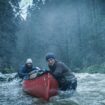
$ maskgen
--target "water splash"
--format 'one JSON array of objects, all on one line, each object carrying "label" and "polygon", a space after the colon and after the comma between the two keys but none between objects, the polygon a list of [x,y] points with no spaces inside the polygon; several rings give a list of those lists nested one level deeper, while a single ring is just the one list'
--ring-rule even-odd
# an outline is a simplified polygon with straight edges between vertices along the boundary
[{"label": "water splash", "polygon": [[[1,90],[0,97],[0,101],[1,105],[19,105],[105,105],[105,74],[94,74],[82,73],[78,73],[80,74],[75,74],[78,80],[78,85],[76,93],[71,97],[69,94],[69,91],[63,92],[62,92],[60,97],[60,95],[50,98],[52,99],[48,102],[44,102],[36,98],[31,97],[27,95],[22,91],[22,87],[19,81],[19,79],[14,79],[13,81],[7,82],[0,82],[0,92]],[[12,77],[16,74],[6,74],[6,76],[7,78],[11,76]],[[2,76],[3,78],[3,74],[0,74]]]}]

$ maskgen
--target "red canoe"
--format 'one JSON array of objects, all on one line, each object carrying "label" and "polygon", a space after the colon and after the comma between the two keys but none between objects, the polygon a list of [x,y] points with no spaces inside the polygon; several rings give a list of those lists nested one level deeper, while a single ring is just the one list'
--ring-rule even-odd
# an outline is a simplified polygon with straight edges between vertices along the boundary
[{"label": "red canoe", "polygon": [[33,96],[44,99],[45,100],[49,100],[50,97],[57,95],[58,91],[58,83],[57,82],[51,74],[47,73],[45,74],[43,74],[43,75],[32,80],[24,80],[23,84],[23,88],[25,92],[26,92],[32,96]]}]

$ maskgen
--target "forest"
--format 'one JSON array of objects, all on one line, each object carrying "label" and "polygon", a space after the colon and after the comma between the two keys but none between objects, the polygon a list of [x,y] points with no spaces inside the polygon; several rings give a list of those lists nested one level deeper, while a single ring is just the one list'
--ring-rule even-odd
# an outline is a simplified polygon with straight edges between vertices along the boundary
[{"label": "forest", "polygon": [[20,16],[21,12],[20,11],[19,4],[20,0],[0,0],[0,72],[5,73],[16,72],[18,69],[20,65],[24,64],[26,59],[28,58],[32,58],[35,66],[38,66],[42,68],[46,68],[46,63],[45,56],[47,52],[52,52],[56,55],[57,59],[62,61],[66,64],[75,72],[82,72],[97,73],[97,72],[101,73],[105,73],[105,0],[46,0],[44,5],[41,0],[33,0],[33,6],[32,8],[28,8],[28,12],[27,19],[25,20]]}]

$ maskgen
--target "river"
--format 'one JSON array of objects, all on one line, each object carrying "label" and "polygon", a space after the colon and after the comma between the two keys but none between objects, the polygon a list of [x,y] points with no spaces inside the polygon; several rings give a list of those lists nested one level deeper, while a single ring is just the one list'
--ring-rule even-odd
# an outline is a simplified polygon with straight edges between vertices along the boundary
[{"label": "river", "polygon": [[46,102],[44,101],[28,95],[23,92],[21,84],[19,79],[15,79],[8,81],[8,78],[13,77],[14,74],[12,74],[2,75],[3,79],[4,77],[6,78],[5,81],[1,81],[0,84],[0,105],[105,105],[105,74],[94,74],[82,73],[78,73],[80,74],[75,74],[78,80],[78,85],[77,90],[72,97],[68,94],[71,93],[68,91],[64,92],[60,92],[60,95],[56,96],[51,98],[49,102]]}]

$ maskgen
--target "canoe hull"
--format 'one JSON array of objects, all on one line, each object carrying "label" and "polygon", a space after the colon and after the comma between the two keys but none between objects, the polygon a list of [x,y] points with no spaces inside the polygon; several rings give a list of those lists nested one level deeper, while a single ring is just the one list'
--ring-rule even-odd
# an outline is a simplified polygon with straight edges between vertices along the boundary
[{"label": "canoe hull", "polygon": [[49,98],[58,94],[58,84],[54,77],[50,74],[49,73],[45,73],[47,74],[43,74],[42,76],[35,78],[37,79],[29,80],[24,80],[23,84],[23,88],[25,92],[26,92],[32,96],[38,97],[39,98],[43,98],[45,100],[49,100]]}]

